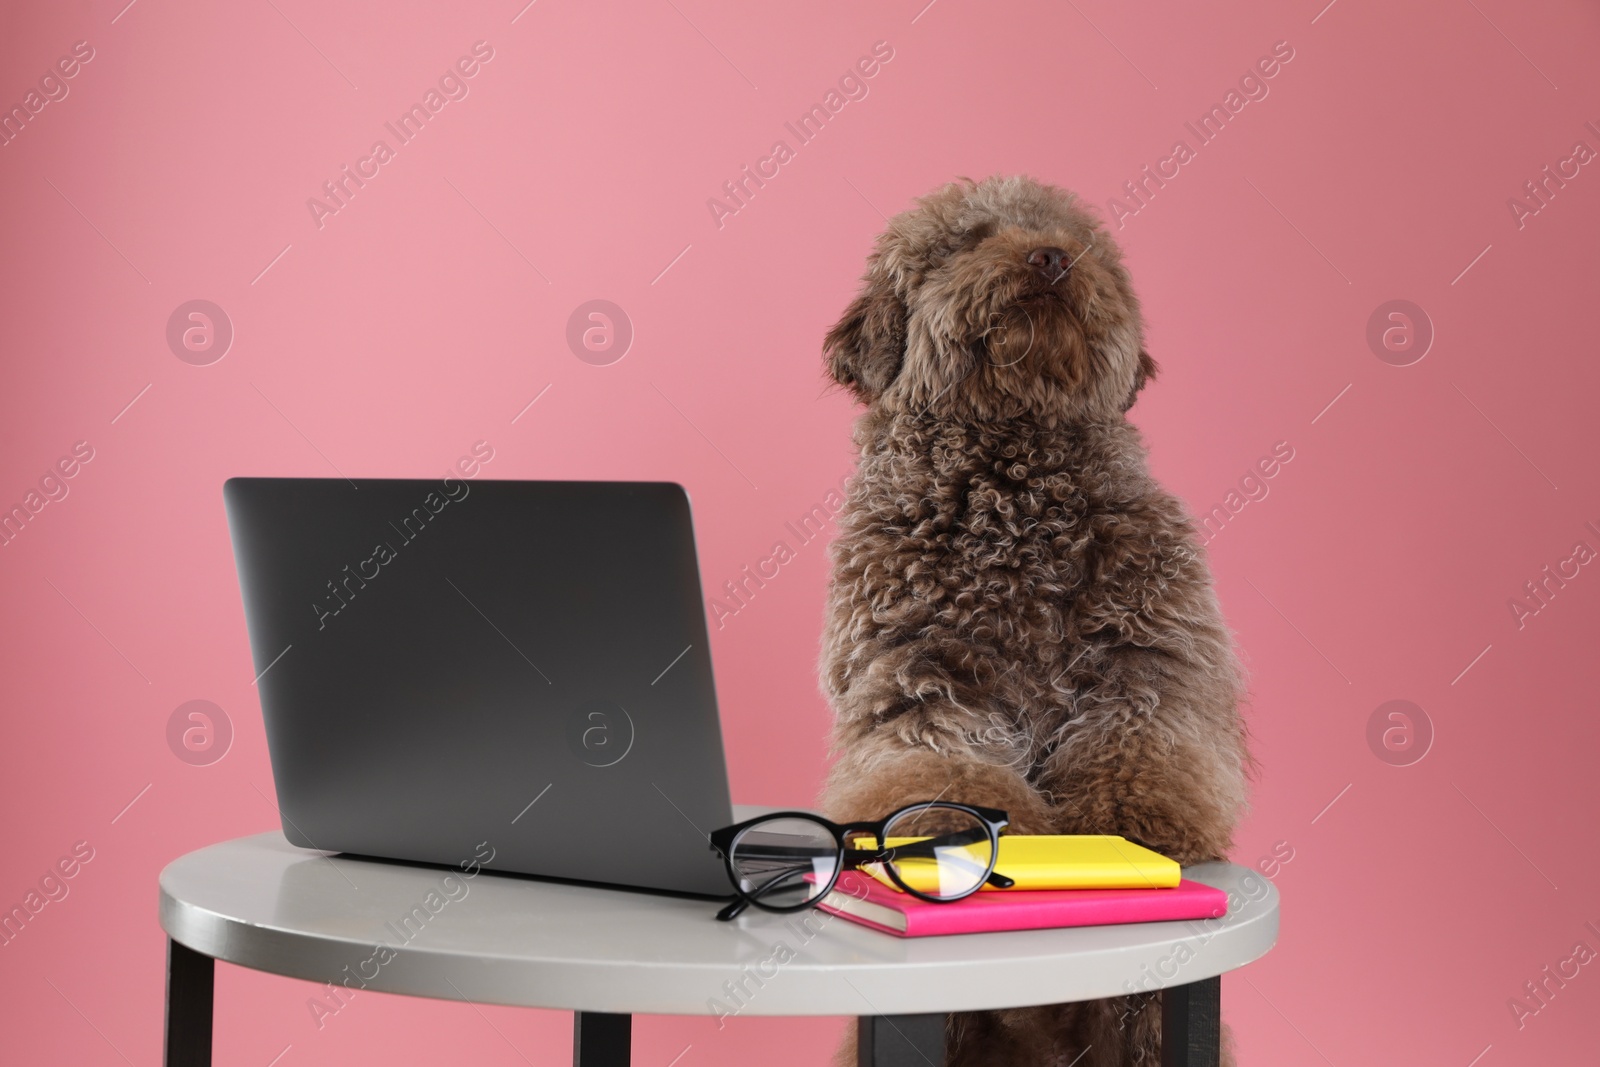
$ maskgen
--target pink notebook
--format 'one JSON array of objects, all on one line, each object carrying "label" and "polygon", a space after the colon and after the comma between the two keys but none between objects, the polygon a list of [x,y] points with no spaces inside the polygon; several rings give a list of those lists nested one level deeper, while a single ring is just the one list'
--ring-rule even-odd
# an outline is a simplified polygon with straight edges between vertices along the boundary
[{"label": "pink notebook", "polygon": [[821,909],[882,931],[908,937],[1084,926],[1139,922],[1220,918],[1227,913],[1226,891],[1184,879],[1174,888],[998,891],[976,894],[952,903],[930,903],[887,887],[859,871],[844,871],[834,889],[818,905]]}]

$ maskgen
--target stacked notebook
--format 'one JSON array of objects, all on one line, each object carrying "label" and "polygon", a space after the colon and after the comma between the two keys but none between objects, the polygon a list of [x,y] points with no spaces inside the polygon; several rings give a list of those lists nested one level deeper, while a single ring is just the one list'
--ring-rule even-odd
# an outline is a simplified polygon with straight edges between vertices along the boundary
[{"label": "stacked notebook", "polygon": [[[1225,891],[1182,878],[1177,862],[1115,835],[1032,836],[1002,835],[994,869],[1014,882],[1005,890],[987,885],[969,897],[949,903],[929,903],[900,890],[881,869],[871,867],[842,872],[833,890],[817,905],[824,910],[878,930],[906,937],[1099,925],[1120,923],[1221,918],[1227,911]],[[932,890],[911,881],[913,889]],[[908,870],[905,876],[916,879],[916,871]],[[891,838],[886,844],[893,846],[902,843]]]}]

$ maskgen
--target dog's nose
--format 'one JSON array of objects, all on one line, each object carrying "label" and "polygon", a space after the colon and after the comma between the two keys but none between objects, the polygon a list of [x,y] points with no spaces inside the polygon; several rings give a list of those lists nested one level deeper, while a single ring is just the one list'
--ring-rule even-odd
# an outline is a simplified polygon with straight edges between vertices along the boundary
[{"label": "dog's nose", "polygon": [[1068,255],[1062,248],[1049,246],[1032,249],[1027,258],[1027,264],[1047,274],[1053,279],[1059,276],[1071,264]]}]

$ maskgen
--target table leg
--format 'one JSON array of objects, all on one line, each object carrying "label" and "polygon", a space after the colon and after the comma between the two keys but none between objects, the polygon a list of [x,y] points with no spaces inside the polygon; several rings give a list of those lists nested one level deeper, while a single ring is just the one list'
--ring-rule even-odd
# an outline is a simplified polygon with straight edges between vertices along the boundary
[{"label": "table leg", "polygon": [[214,959],[168,938],[168,953],[164,1047],[164,1067],[210,1067],[212,1059],[214,981]]},{"label": "table leg", "polygon": [[574,1012],[573,1067],[629,1067],[631,1052],[631,1014]]},{"label": "table leg", "polygon": [[1221,1023],[1220,1018],[1221,976],[1182,985],[1170,986],[1162,990],[1162,1067],[1218,1067],[1220,1060]]},{"label": "table leg", "polygon": [[945,1039],[947,1015],[943,1013],[890,1016],[863,1016],[858,1019],[857,1044],[857,1067],[942,1067],[945,1062]]}]

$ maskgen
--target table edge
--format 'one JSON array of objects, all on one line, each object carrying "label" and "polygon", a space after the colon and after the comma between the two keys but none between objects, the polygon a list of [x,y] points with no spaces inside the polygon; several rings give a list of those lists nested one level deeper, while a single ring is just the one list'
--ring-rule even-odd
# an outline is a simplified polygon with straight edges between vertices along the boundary
[{"label": "table edge", "polygon": [[[1106,998],[1120,992],[1067,995],[1048,957],[1019,962],[1021,972],[1039,972],[1030,985],[1053,990],[1035,1000],[987,996],[985,983],[960,981],[961,970],[993,968],[992,960],[954,961],[941,965],[939,986],[949,986],[950,998],[914,990],[929,985],[927,965],[904,961],[864,962],[847,969],[854,983],[838,965],[805,966],[802,954],[765,980],[788,976],[785,997],[750,996],[745,1003],[708,997],[704,1009],[685,1007],[681,991],[685,972],[703,972],[706,990],[716,991],[735,979],[763,990],[761,976],[723,962],[654,964],[645,961],[573,960],[557,973],[540,974],[540,963],[517,958],[474,956],[423,947],[408,947],[404,955],[429,962],[418,974],[390,965],[358,987],[365,991],[552,1010],[605,1011],[670,1015],[832,1016],[986,1010]],[[163,868],[159,904],[160,925],[173,940],[207,956],[255,970],[322,984],[336,978],[374,947],[364,941],[330,937],[249,922],[176,898],[168,890]],[[1271,894],[1204,939],[1175,922],[1172,935],[1169,947],[1200,944],[1169,979],[1147,968],[1157,988],[1215,977],[1258,960],[1276,945],[1279,926],[1279,895],[1269,879],[1261,879]],[[669,966],[677,978],[667,996],[654,994],[648,986],[649,971]],[[1205,952],[1212,938],[1225,931],[1224,952]],[[573,991],[582,987],[604,990],[604,996]],[[1087,953],[1083,963],[1093,965],[1095,953]]]}]

